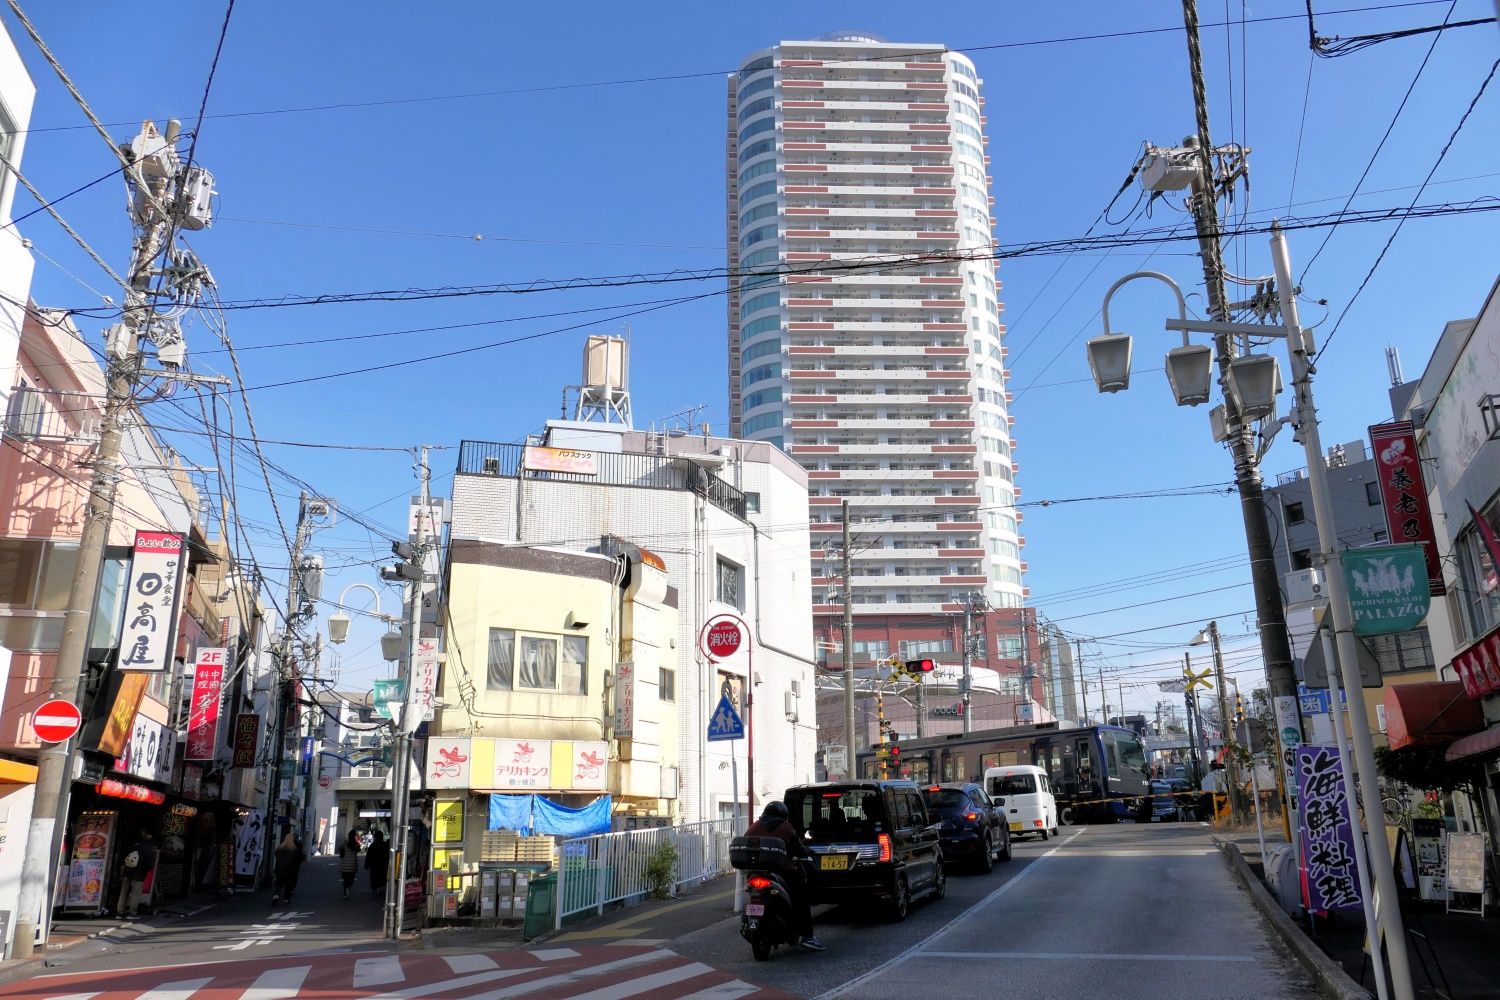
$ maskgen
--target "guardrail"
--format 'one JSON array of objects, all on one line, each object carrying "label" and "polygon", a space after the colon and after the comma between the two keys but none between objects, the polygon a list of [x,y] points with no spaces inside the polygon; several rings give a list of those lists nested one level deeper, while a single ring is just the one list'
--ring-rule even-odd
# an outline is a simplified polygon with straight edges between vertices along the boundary
[{"label": "guardrail", "polygon": [[[565,918],[592,910],[602,915],[605,905],[646,897],[660,885],[665,885],[674,897],[683,886],[704,883],[731,870],[728,844],[735,835],[735,823],[731,818],[670,827],[609,833],[564,841],[560,847],[556,886],[555,929],[560,929]],[[653,877],[652,862],[666,844],[675,851],[675,862],[667,878]]]}]

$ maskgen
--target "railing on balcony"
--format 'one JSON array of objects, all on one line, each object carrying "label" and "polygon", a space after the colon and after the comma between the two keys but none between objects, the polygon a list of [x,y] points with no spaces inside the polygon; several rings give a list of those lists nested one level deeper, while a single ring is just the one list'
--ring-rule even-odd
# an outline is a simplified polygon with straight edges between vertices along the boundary
[{"label": "railing on balcony", "polygon": [[461,443],[458,472],[464,474],[574,482],[668,490],[691,490],[721,509],[742,520],[746,519],[747,511],[745,494],[683,456],[601,452],[594,453],[597,472],[593,474],[533,470],[524,468],[525,445],[466,440]]},{"label": "railing on balcony", "polygon": [[67,442],[94,442],[100,438],[102,398],[85,393],[47,389],[28,386],[13,387],[5,416],[4,434],[16,439]]}]

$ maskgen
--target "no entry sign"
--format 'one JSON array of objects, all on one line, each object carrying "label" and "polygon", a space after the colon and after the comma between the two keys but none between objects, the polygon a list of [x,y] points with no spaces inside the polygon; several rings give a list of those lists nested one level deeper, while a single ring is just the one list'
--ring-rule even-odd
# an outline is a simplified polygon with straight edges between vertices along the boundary
[{"label": "no entry sign", "polygon": [[707,631],[705,640],[706,652],[711,657],[722,659],[732,656],[738,652],[744,635],[735,621],[725,619],[712,624]]},{"label": "no entry sign", "polygon": [[69,701],[57,699],[45,703],[35,714],[32,721],[33,730],[40,741],[46,743],[58,743],[67,741],[77,732],[81,724],[81,714],[78,708]]}]

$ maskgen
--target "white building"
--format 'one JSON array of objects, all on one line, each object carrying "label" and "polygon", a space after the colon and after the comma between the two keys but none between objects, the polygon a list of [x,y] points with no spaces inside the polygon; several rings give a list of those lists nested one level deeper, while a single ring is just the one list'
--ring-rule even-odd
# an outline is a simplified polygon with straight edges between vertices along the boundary
[{"label": "white building", "polygon": [[[677,610],[676,668],[651,679],[655,697],[676,703],[680,734],[675,821],[690,822],[733,815],[735,777],[742,802],[747,790],[747,741],[707,742],[707,726],[726,680],[742,713],[745,707],[745,684],[753,677],[754,803],[779,797],[787,786],[812,779],[815,747],[812,622],[808,560],[807,478],[795,462],[768,444],[717,438],[668,436],[635,431],[620,423],[551,421],[538,447],[567,450],[574,472],[555,472],[557,455],[515,444],[464,441],[453,486],[450,545],[471,541],[543,548],[597,549],[608,536],[649,549],[665,563]],[[715,615],[737,614],[748,627],[751,652],[712,664],[698,648],[698,633]],[[637,678],[635,699],[647,689]]]},{"label": "white building", "polygon": [[860,35],[784,43],[751,55],[728,81],[727,210],[729,270],[741,276],[728,301],[731,434],[780,445],[809,471],[818,622],[843,610],[828,593],[840,571],[825,543],[836,539],[842,499],[849,500],[852,521],[880,524],[854,552],[851,587],[860,623],[955,612],[963,595],[980,590],[995,608],[1018,608],[1025,595],[1015,502],[1013,446],[994,244],[982,86],[969,59],[933,44],[886,43]]}]

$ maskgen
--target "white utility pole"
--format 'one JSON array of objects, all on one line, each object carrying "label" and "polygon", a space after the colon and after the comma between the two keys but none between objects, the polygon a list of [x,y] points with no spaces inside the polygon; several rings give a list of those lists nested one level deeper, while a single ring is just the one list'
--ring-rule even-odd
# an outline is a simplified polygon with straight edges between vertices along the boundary
[{"label": "white utility pole", "polygon": [[852,602],[852,558],[849,505],[847,499],[841,501],[842,535],[842,591],[843,603],[842,626],[843,658],[843,709],[845,722],[846,764],[844,778],[852,778],[856,775],[855,763],[858,744],[856,737],[855,702],[854,640]]},{"label": "white utility pole", "polygon": [[[1379,817],[1380,792],[1367,710],[1363,699],[1358,647],[1339,549],[1335,509],[1331,497],[1312,388],[1313,363],[1316,353],[1312,332],[1301,327],[1285,236],[1273,221],[1271,246],[1278,296],[1290,356],[1295,403],[1294,421],[1305,452],[1320,550],[1319,559],[1328,591],[1343,687],[1348,693],[1350,735],[1361,796],[1369,814]],[[1395,1000],[1412,1000],[1414,993],[1394,867],[1385,861],[1392,856],[1384,824],[1379,819],[1368,824],[1368,840],[1355,847],[1367,846],[1376,885],[1364,884],[1363,892],[1378,891],[1378,919],[1386,948]],[[1372,952],[1380,947],[1380,941],[1371,941]],[[1336,715],[1340,709],[1336,703],[1331,709]]]}]

